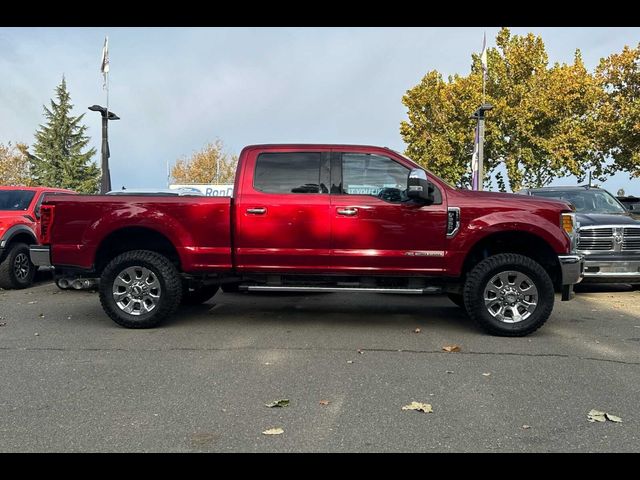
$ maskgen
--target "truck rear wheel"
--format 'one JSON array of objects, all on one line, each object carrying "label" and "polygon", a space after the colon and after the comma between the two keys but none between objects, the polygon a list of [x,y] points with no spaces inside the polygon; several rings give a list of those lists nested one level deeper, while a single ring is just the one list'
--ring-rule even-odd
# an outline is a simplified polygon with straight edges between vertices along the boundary
[{"label": "truck rear wheel", "polygon": [[180,304],[183,293],[182,283],[176,267],[165,257],[155,252],[144,250],[134,250],[122,254],[114,258],[105,268],[101,277],[99,289],[100,300],[104,310],[115,323],[127,328],[149,328],[154,327],[175,312]]},{"label": "truck rear wheel", "polygon": [[555,297],[552,280],[542,266],[530,258],[522,255],[506,253],[492,256],[482,261],[468,274],[463,290],[464,302],[468,313],[483,329],[492,334],[500,336],[526,336],[539,328],[546,322],[552,311]]},{"label": "truck rear wheel", "polygon": [[23,289],[31,286],[36,272],[36,266],[30,261],[29,246],[24,243],[14,243],[9,248],[4,260],[0,265],[0,288],[7,289]]}]

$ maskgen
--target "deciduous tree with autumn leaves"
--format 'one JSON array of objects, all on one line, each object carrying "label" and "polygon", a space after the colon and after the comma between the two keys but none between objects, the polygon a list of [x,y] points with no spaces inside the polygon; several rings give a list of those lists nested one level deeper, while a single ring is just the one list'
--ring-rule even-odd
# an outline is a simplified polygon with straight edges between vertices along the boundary
[{"label": "deciduous tree with autumn leaves", "polygon": [[179,184],[224,184],[233,183],[238,157],[225,152],[224,144],[219,138],[213,142],[206,145],[200,150],[195,152],[189,157],[179,158],[171,170],[171,177],[172,183]]},{"label": "deciduous tree with autumn leaves", "polygon": [[[555,63],[550,66],[543,40],[531,33],[523,36],[511,34],[508,28],[502,28],[496,38],[496,47],[487,50],[488,71],[485,100],[495,107],[487,116],[485,136],[485,185],[493,174],[502,190],[544,186],[557,177],[575,175],[581,182],[589,171],[598,179],[621,170],[633,176],[640,176],[640,44],[635,48],[625,47],[622,53],[603,59],[593,74],[585,68],[580,51],[576,50],[572,63]],[[482,102],[482,69],[479,55],[472,55],[470,72],[467,76],[453,75],[446,79],[436,70],[429,71],[419,83],[408,91],[402,100],[407,109],[407,119],[401,123],[400,132],[407,145],[406,153],[434,173],[457,185],[470,186],[474,120],[469,118]]]}]

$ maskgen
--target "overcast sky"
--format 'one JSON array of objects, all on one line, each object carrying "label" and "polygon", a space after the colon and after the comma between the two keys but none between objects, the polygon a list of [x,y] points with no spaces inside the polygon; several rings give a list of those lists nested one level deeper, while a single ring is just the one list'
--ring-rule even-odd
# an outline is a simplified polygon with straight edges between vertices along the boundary
[{"label": "overcast sky", "polygon": [[[52,96],[64,73],[77,115],[89,105],[106,102],[99,70],[104,35],[110,36],[110,108],[122,118],[110,125],[112,187],[167,187],[166,165],[219,137],[231,153],[238,153],[245,144],[283,142],[363,143],[386,146],[402,151],[406,148],[399,133],[399,124],[407,115],[400,98],[429,70],[436,69],[445,75],[469,73],[472,52],[480,52],[484,30],[491,47],[499,28],[451,28],[107,28],[0,28],[0,141],[33,143],[35,130],[43,120],[42,107]],[[580,47],[586,66],[592,70],[600,58],[640,42],[640,28],[512,28],[512,33],[542,35],[551,62],[572,62],[575,49]],[[640,196],[640,182],[620,173],[604,185],[614,193],[620,188]],[[88,111],[85,119],[99,163],[100,131],[99,114]],[[569,178],[554,183],[571,184]]]}]

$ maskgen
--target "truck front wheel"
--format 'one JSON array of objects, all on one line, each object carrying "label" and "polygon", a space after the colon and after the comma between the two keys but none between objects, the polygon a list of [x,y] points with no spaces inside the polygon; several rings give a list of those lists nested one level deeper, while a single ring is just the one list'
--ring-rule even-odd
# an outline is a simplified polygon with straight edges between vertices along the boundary
[{"label": "truck front wheel", "polygon": [[127,328],[149,328],[154,327],[175,312],[180,304],[183,292],[182,283],[176,267],[165,257],[155,252],[144,250],[134,250],[122,254],[114,258],[105,268],[101,277],[99,289],[100,300],[104,310],[115,323]]},{"label": "truck front wheel", "polygon": [[32,286],[37,267],[30,261],[29,246],[24,243],[15,243],[10,246],[8,251],[4,260],[0,265],[0,288],[7,289],[23,289]]},{"label": "truck front wheel", "polygon": [[492,256],[479,263],[468,275],[464,285],[463,296],[467,312],[482,328],[492,334],[500,336],[525,336],[541,327],[551,314],[555,298],[553,282],[543,267],[530,258],[522,255],[506,253]]}]

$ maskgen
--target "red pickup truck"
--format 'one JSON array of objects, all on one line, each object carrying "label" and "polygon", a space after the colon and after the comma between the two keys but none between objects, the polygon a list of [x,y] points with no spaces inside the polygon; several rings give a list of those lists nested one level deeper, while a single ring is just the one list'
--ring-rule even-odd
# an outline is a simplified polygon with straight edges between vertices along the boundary
[{"label": "red pickup truck", "polygon": [[534,331],[548,319],[554,305],[554,289],[561,290],[563,301],[571,298],[572,286],[582,279],[583,259],[574,252],[576,236],[574,214],[565,202],[515,195],[455,189],[408,158],[390,149],[370,146],[281,144],[248,146],[240,153],[233,197],[76,196],[49,198],[42,206],[42,245],[30,248],[34,264],[54,265],[59,275],[99,279],[99,294],[104,311],[117,323],[128,328],[151,328],[175,312],[181,302],[205,302],[222,286],[253,291],[318,291],[423,293],[445,292],[489,333],[507,336],[522,336]]},{"label": "red pickup truck", "polygon": [[29,246],[37,243],[38,233],[38,220],[41,202],[46,194],[75,193],[69,190],[44,187],[5,186],[0,186],[0,288],[9,289],[21,289],[29,287],[33,282],[36,269],[29,258]]}]

